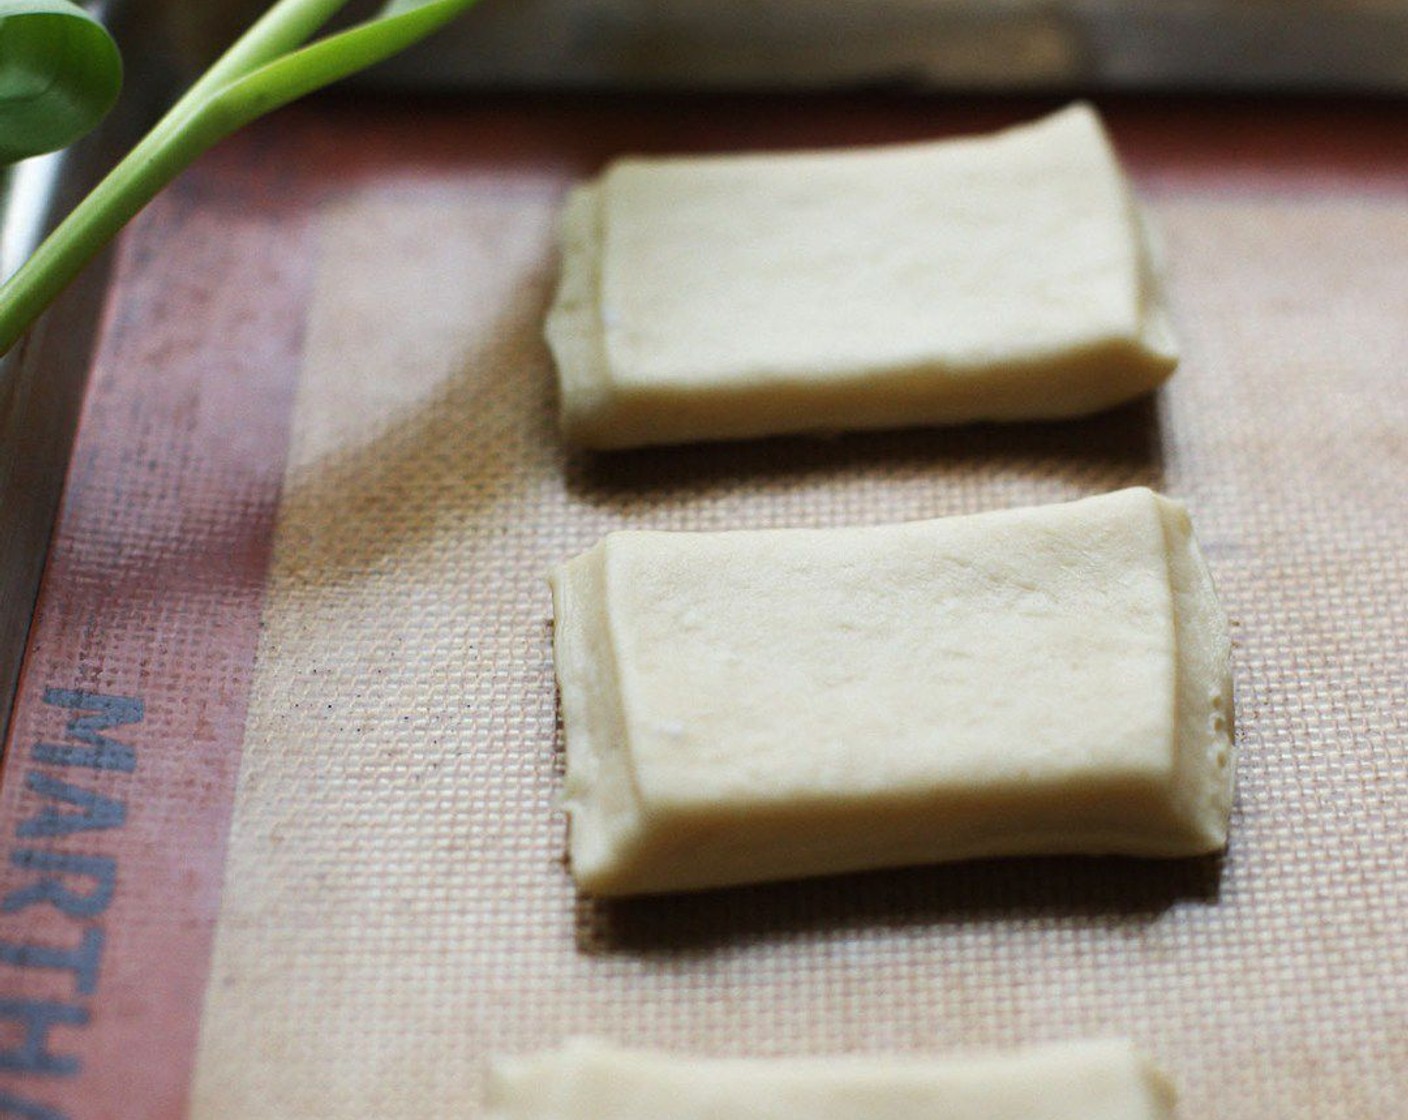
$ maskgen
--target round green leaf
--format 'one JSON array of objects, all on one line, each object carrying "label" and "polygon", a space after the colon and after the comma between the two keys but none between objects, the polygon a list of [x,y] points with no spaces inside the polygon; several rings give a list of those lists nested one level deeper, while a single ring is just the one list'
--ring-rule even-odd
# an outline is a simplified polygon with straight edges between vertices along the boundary
[{"label": "round green leaf", "polygon": [[122,84],[122,62],[117,46],[103,25],[79,6],[66,0],[0,0],[0,163],[7,163],[66,146],[92,129],[112,107]]}]

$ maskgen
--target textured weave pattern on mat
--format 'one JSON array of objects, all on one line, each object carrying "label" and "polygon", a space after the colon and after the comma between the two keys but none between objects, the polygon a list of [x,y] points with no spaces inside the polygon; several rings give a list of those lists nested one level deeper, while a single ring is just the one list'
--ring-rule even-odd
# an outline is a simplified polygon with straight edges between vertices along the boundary
[{"label": "textured weave pattern on mat", "polygon": [[[1408,393],[1408,205],[1375,192],[1262,195],[1145,184],[1166,238],[1185,365],[1158,399],[1078,423],[755,442],[594,458],[563,453],[554,434],[551,369],[539,331],[553,276],[552,223],[567,174],[553,171],[494,190],[445,180],[365,185],[330,206],[249,721],[197,1073],[195,1117],[388,1118],[477,1114],[485,1055],[549,1045],[574,1032],[720,1055],[939,1049],[1130,1033],[1177,1074],[1189,1119],[1391,1120],[1408,1097],[1408,865],[1408,768],[1403,764],[1408,662]],[[1187,499],[1235,629],[1240,784],[1229,854],[1214,861],[1025,860],[897,871],[611,905],[578,899],[562,864],[565,823],[554,802],[561,778],[545,571],[615,527],[709,528],[873,523],[1071,498],[1143,483]]]}]

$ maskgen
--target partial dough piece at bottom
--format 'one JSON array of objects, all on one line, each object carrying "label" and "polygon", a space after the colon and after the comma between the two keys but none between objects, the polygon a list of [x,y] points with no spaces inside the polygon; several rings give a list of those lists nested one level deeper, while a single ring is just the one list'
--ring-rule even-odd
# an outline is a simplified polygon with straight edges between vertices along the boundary
[{"label": "partial dough piece at bottom", "polygon": [[944,1058],[866,1057],[768,1059],[697,1059],[618,1049],[593,1041],[573,1040],[560,1051],[495,1062],[491,1070],[488,1099],[491,1120],[822,1120],[1173,1120],[1174,1091],[1166,1078],[1128,1042],[1116,1040],[1053,1044],[1005,1054],[957,1055]]},{"label": "partial dough piece at bottom", "polygon": [[1182,505],[1140,488],[1066,504],[873,528],[709,533],[618,532],[554,572],[555,648],[567,750],[566,792],[572,871],[585,892],[610,895],[672,891],[925,862],[1002,855],[1068,853],[1187,856],[1224,846],[1233,788],[1229,630]]}]

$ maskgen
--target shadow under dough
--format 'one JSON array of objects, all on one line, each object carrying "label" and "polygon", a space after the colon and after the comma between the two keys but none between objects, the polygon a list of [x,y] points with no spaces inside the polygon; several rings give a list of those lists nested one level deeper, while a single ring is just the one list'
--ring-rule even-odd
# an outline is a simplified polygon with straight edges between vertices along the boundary
[{"label": "shadow under dough", "polygon": [[980,922],[1049,919],[1077,921],[1112,928],[1150,921],[1180,902],[1211,904],[1218,900],[1225,857],[1221,854],[1191,859],[1159,860],[1116,857],[1051,857],[985,860],[871,872],[692,893],[609,900],[579,895],[576,906],[576,943],[581,952],[655,954],[707,950],[762,940],[783,940],[812,934]]},{"label": "shadow under dough", "polygon": [[654,506],[689,497],[728,492],[741,486],[766,490],[866,477],[910,478],[924,473],[940,485],[998,476],[1061,484],[1093,494],[1138,485],[1159,489],[1164,480],[1163,436],[1158,394],[1151,394],[1125,405],[1082,419],[1036,423],[973,425],[692,444],[606,453],[572,452],[567,459],[566,486],[575,499],[606,508]]}]

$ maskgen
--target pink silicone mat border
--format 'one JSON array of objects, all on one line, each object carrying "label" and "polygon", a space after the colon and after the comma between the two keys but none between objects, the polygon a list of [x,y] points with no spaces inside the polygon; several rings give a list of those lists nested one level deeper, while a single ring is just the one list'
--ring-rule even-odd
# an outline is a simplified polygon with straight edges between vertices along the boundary
[{"label": "pink silicone mat border", "polygon": [[185,1114],[214,926],[302,338],[305,292],[315,266],[309,213],[269,171],[256,133],[216,152],[154,203],[124,239],[27,649],[0,789],[0,1115],[45,1120],[73,1117],[173,1120]]}]

